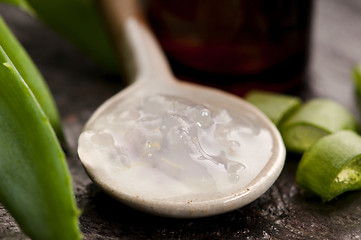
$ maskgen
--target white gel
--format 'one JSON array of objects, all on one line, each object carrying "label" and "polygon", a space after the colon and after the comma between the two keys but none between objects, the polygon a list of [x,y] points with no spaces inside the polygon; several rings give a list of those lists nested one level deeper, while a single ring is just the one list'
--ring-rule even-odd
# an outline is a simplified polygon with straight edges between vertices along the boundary
[{"label": "white gel", "polygon": [[224,109],[219,109],[212,106],[201,105],[182,98],[164,95],[154,95],[141,102],[131,104],[126,108],[122,106],[97,120],[82,133],[79,142],[82,147],[78,152],[84,158],[93,158],[95,162],[100,162],[98,168],[127,193],[141,196],[148,194],[160,199],[186,196],[190,194],[196,195],[232,192],[246,185],[255,178],[265,165],[272,155],[272,139],[268,130],[255,128],[255,117],[248,113],[241,116],[236,116]]}]

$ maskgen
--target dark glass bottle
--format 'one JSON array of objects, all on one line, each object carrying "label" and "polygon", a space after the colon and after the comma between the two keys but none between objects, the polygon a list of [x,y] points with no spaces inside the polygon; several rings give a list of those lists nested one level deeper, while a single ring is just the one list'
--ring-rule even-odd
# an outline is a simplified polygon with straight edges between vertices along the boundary
[{"label": "dark glass bottle", "polygon": [[174,0],[147,0],[145,5],[147,16],[152,27],[167,55],[175,73],[179,78],[204,84],[219,88],[241,95],[251,88],[265,89],[275,91],[287,91],[299,85],[303,78],[303,74],[307,66],[312,4],[312,0]]}]

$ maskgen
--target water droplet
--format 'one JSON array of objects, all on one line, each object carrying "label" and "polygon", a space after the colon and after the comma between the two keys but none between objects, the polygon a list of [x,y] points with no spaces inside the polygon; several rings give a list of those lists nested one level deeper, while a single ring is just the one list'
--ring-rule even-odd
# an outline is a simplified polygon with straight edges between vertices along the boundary
[{"label": "water droplet", "polygon": [[246,166],[241,163],[233,161],[228,161],[226,164],[226,170],[229,175],[229,180],[232,182],[237,182],[239,180],[241,175],[241,171],[245,170]]},{"label": "water droplet", "polygon": [[200,105],[196,105],[196,106],[189,108],[187,112],[186,111],[186,116],[191,120],[196,123],[199,127],[203,128],[207,128],[213,124],[214,123],[212,118],[211,113],[209,109],[205,107]]},{"label": "water droplet", "polygon": [[226,169],[228,173],[239,173],[240,171],[245,169],[245,166],[241,163],[234,161],[228,161],[226,164]]}]

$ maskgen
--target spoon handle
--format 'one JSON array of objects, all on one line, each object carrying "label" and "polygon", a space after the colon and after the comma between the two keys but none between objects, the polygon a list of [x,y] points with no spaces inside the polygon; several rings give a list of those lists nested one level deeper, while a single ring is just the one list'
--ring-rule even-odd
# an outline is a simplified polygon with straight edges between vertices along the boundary
[{"label": "spoon handle", "polygon": [[127,80],[131,83],[137,81],[137,82],[142,81],[149,83],[151,78],[151,84],[155,84],[155,82],[168,81],[172,81],[173,77],[170,67],[162,50],[156,39],[150,29],[141,11],[138,0],[100,0],[98,2],[102,10],[103,15],[112,38],[115,49],[119,58],[120,64]]}]

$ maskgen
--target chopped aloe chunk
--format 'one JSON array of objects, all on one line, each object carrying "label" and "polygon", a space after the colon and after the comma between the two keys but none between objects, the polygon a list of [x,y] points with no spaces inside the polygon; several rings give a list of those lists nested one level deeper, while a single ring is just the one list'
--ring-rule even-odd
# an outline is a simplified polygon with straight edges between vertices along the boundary
[{"label": "chopped aloe chunk", "polygon": [[344,130],[324,137],[319,140],[305,152],[300,162],[297,170],[296,179],[297,184],[303,188],[311,191],[319,196],[325,201],[329,201],[341,194],[347,191],[357,190],[361,188],[361,137],[354,132],[348,130]]},{"label": "chopped aloe chunk", "polygon": [[326,99],[315,99],[308,102],[301,108],[282,123],[280,130],[286,146],[288,150],[295,152],[301,153],[306,150],[319,139],[324,136],[341,130],[347,130],[345,129],[356,131],[357,129],[357,121],[351,113],[341,105],[334,101]]},{"label": "chopped aloe chunk", "polygon": [[293,96],[286,95],[273,93],[269,92],[254,90],[256,91],[252,91],[245,96],[245,100],[246,100],[254,105],[258,108],[277,126],[281,124],[286,118],[297,110],[301,107],[301,99],[297,97]]},{"label": "chopped aloe chunk", "polygon": [[283,138],[287,138],[286,145],[287,149],[292,151],[301,153],[303,152],[310,147],[310,145],[322,137],[328,135],[330,132],[321,128],[313,126],[309,124],[305,124],[301,123],[300,124],[293,126],[291,131],[288,131],[287,134],[283,133]]}]

